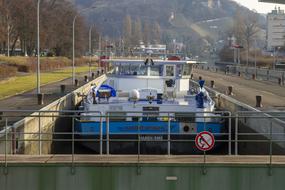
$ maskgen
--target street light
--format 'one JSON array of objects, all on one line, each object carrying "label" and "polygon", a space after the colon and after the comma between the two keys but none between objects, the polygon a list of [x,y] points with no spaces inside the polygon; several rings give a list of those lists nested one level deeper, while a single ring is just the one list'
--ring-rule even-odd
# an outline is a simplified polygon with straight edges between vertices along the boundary
[{"label": "street light", "polygon": [[10,57],[10,26],[8,13],[7,15],[7,57]]},{"label": "street light", "polygon": [[278,58],[279,50],[282,48],[280,47],[274,47],[274,57],[273,70],[277,69],[276,68],[276,64],[278,63]]},{"label": "street light", "polygon": [[41,93],[40,84],[40,17],[39,19],[40,15],[40,4],[41,0],[37,0],[37,94],[40,94]]},{"label": "street light", "polygon": [[89,29],[89,57],[90,55],[89,60],[89,79],[91,76],[91,69],[92,55],[92,30],[94,26],[95,25],[91,25]]},{"label": "street light", "polygon": [[72,41],[73,45],[73,50],[72,65],[72,83],[74,86],[75,82],[75,22],[77,18],[80,14],[89,10],[97,8],[94,6],[92,7],[90,7],[83,9],[74,16],[73,23],[73,43]]},{"label": "street light", "polygon": [[256,58],[257,60],[256,55],[257,43],[256,38],[254,39],[255,43],[254,56],[255,72],[255,76],[257,76],[257,62]]}]

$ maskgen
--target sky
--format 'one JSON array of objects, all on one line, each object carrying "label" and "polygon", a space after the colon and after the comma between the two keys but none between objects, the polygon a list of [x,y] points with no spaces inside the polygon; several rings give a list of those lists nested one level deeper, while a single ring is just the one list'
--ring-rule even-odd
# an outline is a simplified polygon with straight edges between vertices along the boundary
[{"label": "sky", "polygon": [[233,0],[243,5],[244,6],[245,6],[252,10],[253,9],[255,9],[257,12],[262,13],[268,13],[276,7],[274,6],[281,7],[281,9],[285,10],[285,5],[276,4],[270,3],[261,3],[257,1],[259,0]]}]

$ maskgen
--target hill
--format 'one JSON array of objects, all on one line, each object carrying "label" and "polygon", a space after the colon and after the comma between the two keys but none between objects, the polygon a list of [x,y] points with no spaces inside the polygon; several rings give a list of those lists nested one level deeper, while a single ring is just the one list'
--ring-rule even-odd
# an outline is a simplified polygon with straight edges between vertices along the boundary
[{"label": "hill", "polygon": [[[140,18],[142,22],[146,21],[150,23],[154,22],[158,22],[160,25],[162,33],[162,41],[173,39],[180,41],[197,44],[197,40],[206,40],[211,43],[217,42],[221,39],[225,39],[227,32],[232,25],[233,21],[233,17],[237,9],[240,8],[246,11],[251,11],[230,0],[150,0],[96,0],[72,0],[79,8],[87,7],[93,5],[97,7],[89,16],[89,22],[98,25],[101,32],[111,37],[117,37],[122,36],[122,31],[123,21],[126,15],[130,15],[132,19]],[[261,19],[264,25],[265,20],[262,16]]]}]

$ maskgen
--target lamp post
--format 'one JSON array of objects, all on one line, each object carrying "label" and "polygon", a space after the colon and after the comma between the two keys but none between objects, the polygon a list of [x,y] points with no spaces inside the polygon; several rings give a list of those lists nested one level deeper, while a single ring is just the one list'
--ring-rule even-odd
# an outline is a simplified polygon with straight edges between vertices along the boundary
[{"label": "lamp post", "polygon": [[256,58],[257,60],[256,55],[257,43],[256,39],[254,39],[255,43],[254,56],[255,70],[255,76],[257,76],[257,61]]},{"label": "lamp post", "polygon": [[91,69],[92,55],[92,30],[94,26],[95,25],[91,25],[89,29],[89,77],[91,77]]},{"label": "lamp post", "polygon": [[101,50],[102,52],[101,47],[101,42],[102,38],[101,40],[101,35],[99,35],[99,60],[98,65],[99,63],[98,68],[102,67],[101,66],[101,57],[102,55]]},{"label": "lamp post", "polygon": [[40,4],[41,0],[37,0],[37,94],[40,94],[41,93],[40,84],[40,17],[39,19],[40,15]]},{"label": "lamp post", "polygon": [[276,64],[278,63],[278,57],[279,51],[281,47],[274,47],[274,59],[273,70],[277,69],[276,68]]},{"label": "lamp post", "polygon": [[8,13],[7,15],[7,57],[10,57],[10,26]]},{"label": "lamp post", "polygon": [[80,14],[89,10],[97,8],[94,6],[92,7],[91,7],[83,9],[74,16],[73,21],[73,38],[72,42],[73,46],[72,50],[73,48],[72,55],[73,53],[72,60],[72,83],[74,86],[75,82],[75,23],[77,18]]}]

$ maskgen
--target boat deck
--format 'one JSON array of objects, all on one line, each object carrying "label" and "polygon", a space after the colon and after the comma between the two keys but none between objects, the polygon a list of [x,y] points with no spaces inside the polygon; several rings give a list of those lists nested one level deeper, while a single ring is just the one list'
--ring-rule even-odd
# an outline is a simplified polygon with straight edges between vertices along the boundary
[{"label": "boat deck", "polygon": [[[108,155],[74,155],[74,163],[87,164],[138,164],[136,163],[145,164],[199,164],[203,163],[204,159],[203,155],[181,156],[150,155]],[[10,164],[67,164],[72,162],[72,155],[11,155],[7,155],[7,163]],[[206,155],[206,164],[232,164],[236,165],[243,164],[249,165],[260,164],[270,164],[270,156],[224,156]],[[285,156],[272,156],[272,164],[285,165]],[[0,155],[0,163],[3,164],[5,163],[5,155]]]}]

